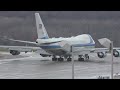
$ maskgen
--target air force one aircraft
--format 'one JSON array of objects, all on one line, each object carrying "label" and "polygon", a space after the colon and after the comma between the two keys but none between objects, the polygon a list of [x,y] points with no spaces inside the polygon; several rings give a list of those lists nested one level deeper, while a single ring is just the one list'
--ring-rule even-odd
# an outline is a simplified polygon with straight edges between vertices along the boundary
[{"label": "air force one aircraft", "polygon": [[[43,23],[39,14],[40,13],[35,13],[36,25],[37,29],[38,39],[37,38],[36,42],[25,41],[19,40],[10,39],[8,40],[19,42],[27,43],[36,45],[36,47],[19,46],[0,46],[0,48],[4,48],[9,50],[12,55],[19,55],[21,51],[22,52],[26,52],[37,51],[39,52],[41,56],[45,57],[50,56],[52,56],[52,61],[63,61],[65,58],[67,61],[71,61],[71,49],[68,47],[70,46],[68,45],[73,46],[74,54],[78,56],[78,60],[81,61],[85,61],[83,60],[89,59],[89,53],[95,53],[97,54],[99,58],[103,58],[106,57],[106,53],[110,51],[106,48],[95,48],[95,42],[89,34],[84,34],[73,37],[67,38],[59,37],[61,38],[49,38],[49,37]],[[112,54],[116,57],[119,57],[120,55],[120,50],[119,48],[115,48],[117,49],[114,49],[114,53]]]}]

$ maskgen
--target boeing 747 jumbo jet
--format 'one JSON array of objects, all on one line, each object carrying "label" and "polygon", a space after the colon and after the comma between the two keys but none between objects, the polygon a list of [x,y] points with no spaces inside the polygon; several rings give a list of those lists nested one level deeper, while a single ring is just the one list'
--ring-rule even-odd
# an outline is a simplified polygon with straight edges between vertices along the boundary
[{"label": "boeing 747 jumbo jet", "polygon": [[[35,47],[19,46],[0,46],[0,48],[4,48],[9,50],[12,55],[18,55],[21,53],[19,52],[24,52],[39,51],[40,55],[44,57],[51,56],[52,56],[52,61],[64,61],[66,59],[67,61],[71,61],[71,53],[70,48],[68,48],[67,44],[68,44],[74,47],[75,54],[74,52],[74,54],[78,56],[78,60],[81,61],[83,61],[87,59],[88,61],[89,57],[89,53],[95,53],[97,54],[99,58],[103,58],[106,57],[106,53],[110,51],[106,48],[95,48],[95,42],[89,34],[84,34],[73,37],[67,38],[61,38],[63,37],[57,38],[49,38],[48,34],[47,33],[43,23],[39,14],[40,13],[35,13],[36,25],[37,29],[38,39],[37,38],[36,42],[25,41],[19,40],[10,39],[8,40],[15,41],[25,43],[33,44],[37,46]],[[112,54],[116,57],[119,57],[120,55],[120,50],[118,49],[114,49],[114,53]],[[63,43],[68,43],[66,44]]]}]

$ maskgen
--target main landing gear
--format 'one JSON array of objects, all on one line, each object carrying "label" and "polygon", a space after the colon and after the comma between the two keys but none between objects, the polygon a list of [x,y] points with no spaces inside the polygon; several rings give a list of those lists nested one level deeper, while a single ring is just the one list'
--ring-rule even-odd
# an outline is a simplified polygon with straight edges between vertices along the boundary
[{"label": "main landing gear", "polygon": [[52,60],[53,61],[57,61],[58,60],[55,55],[54,57],[53,55]]},{"label": "main landing gear", "polygon": [[[56,56],[53,56],[52,59],[52,61],[64,61],[64,59],[61,55],[58,59]],[[72,61],[72,59],[70,55],[66,60],[68,61]]]},{"label": "main landing gear", "polygon": [[72,61],[72,59],[70,55],[67,59],[67,61]]},{"label": "main landing gear", "polygon": [[89,60],[89,55],[87,54],[83,55],[79,55],[78,61],[82,61]]},{"label": "main landing gear", "polygon": [[83,55],[79,55],[78,61],[84,61],[84,59]]},{"label": "main landing gear", "polygon": [[64,58],[60,56],[58,59],[56,56],[53,56],[52,59],[52,61],[64,61]]},{"label": "main landing gear", "polygon": [[64,58],[63,57],[59,57],[58,60],[59,61],[64,61]]},{"label": "main landing gear", "polygon": [[[87,54],[83,55],[79,55],[78,57],[78,61],[82,61],[89,60],[89,55]],[[53,56],[52,59],[52,61],[64,61],[64,59],[61,55],[58,59],[56,56]],[[68,61],[72,61],[72,60],[71,56],[69,56],[65,59]]]}]

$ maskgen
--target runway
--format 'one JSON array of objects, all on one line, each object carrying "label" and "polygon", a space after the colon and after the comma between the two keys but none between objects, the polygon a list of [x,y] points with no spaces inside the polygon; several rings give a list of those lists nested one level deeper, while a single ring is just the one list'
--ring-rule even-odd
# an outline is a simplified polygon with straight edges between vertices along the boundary
[{"label": "runway", "polygon": [[[22,53],[21,55],[16,57],[17,56],[11,56],[13,55],[3,53],[2,56],[7,56],[4,58],[0,58],[0,78],[3,79],[71,79],[72,77],[72,70],[71,72],[72,66],[72,62],[66,62],[68,61],[60,62],[55,62],[51,61],[51,58],[44,58],[37,54],[30,53],[26,54]],[[82,62],[78,61],[75,60],[75,79],[89,79],[104,75],[109,75],[110,77],[111,69],[111,60],[110,55],[103,59],[98,58],[96,54],[90,54],[90,59],[91,60]],[[116,73],[120,72],[120,58],[114,58],[114,73]],[[7,58],[11,57],[10,58],[10,59]]]}]

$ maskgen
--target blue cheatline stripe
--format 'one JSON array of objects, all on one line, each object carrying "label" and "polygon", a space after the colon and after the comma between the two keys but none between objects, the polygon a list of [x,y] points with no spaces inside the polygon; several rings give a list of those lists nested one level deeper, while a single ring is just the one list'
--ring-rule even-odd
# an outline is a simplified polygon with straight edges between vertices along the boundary
[{"label": "blue cheatline stripe", "polygon": [[77,47],[88,46],[95,46],[95,44],[77,44],[72,46]]},{"label": "blue cheatline stripe", "polygon": [[57,45],[50,45],[46,46],[39,46],[42,48],[46,49],[57,48],[61,48],[61,46]]},{"label": "blue cheatline stripe", "polygon": [[[43,45],[45,46],[40,46],[41,48],[46,49],[50,49],[55,48],[53,49],[58,48],[63,48],[59,45],[47,45],[49,46],[45,45],[47,46]],[[76,44],[78,45],[74,45],[72,46],[77,47],[90,46],[95,46],[95,44]]]}]

